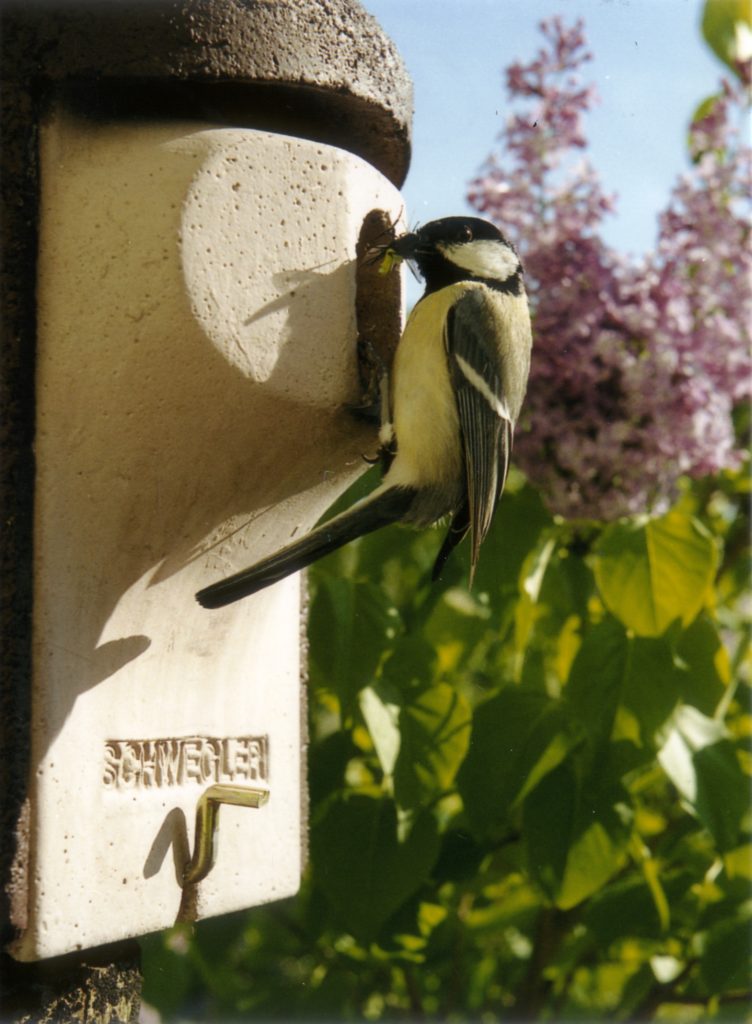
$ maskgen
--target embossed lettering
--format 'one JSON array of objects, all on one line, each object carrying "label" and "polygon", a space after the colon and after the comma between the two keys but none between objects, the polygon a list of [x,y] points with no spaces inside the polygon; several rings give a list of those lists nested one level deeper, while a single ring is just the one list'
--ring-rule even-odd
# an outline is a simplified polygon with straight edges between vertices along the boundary
[{"label": "embossed lettering", "polygon": [[196,736],[147,740],[123,740],[109,739],[105,742],[102,784],[106,789],[115,791],[165,787],[195,783],[202,786],[218,782],[230,783],[234,782],[269,781],[269,737],[265,735],[222,738]]}]

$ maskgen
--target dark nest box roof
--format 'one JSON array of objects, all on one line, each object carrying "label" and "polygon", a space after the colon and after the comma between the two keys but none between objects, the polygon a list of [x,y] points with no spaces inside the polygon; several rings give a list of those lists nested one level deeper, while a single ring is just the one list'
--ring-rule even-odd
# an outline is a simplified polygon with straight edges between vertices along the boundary
[{"label": "dark nest box roof", "polygon": [[88,0],[84,2],[6,4],[3,14],[3,77],[37,86],[41,95],[55,93],[89,116],[179,118],[270,130],[336,145],[367,160],[400,187],[409,165],[412,85],[395,46],[357,0]]}]

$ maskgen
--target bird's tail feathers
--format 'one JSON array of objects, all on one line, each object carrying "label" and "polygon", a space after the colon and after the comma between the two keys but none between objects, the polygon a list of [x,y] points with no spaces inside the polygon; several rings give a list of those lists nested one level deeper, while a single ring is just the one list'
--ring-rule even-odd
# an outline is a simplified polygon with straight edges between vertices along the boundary
[{"label": "bird's tail feathers", "polygon": [[410,488],[391,487],[384,489],[380,488],[345,511],[317,527],[300,539],[293,542],[252,566],[199,591],[196,596],[198,603],[207,608],[219,608],[252,594],[308,566],[318,559],[357,538],[403,518],[414,498],[414,492]]}]

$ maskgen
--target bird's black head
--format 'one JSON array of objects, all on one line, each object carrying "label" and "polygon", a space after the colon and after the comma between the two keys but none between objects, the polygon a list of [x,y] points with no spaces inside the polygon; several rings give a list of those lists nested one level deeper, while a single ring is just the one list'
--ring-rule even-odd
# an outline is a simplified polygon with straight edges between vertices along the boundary
[{"label": "bird's black head", "polygon": [[414,231],[398,238],[386,248],[387,255],[414,263],[426,284],[426,293],[465,280],[482,282],[496,289],[517,294],[521,289],[521,264],[515,249],[494,224],[479,218],[467,217],[448,217],[430,222]]}]

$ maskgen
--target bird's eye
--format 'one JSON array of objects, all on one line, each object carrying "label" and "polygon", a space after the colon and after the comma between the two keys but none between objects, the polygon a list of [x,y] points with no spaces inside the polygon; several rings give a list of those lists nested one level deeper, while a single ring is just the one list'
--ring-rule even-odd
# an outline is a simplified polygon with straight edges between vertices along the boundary
[{"label": "bird's eye", "polygon": [[472,240],[473,236],[472,229],[468,225],[464,225],[459,232],[459,242],[468,242]]}]

